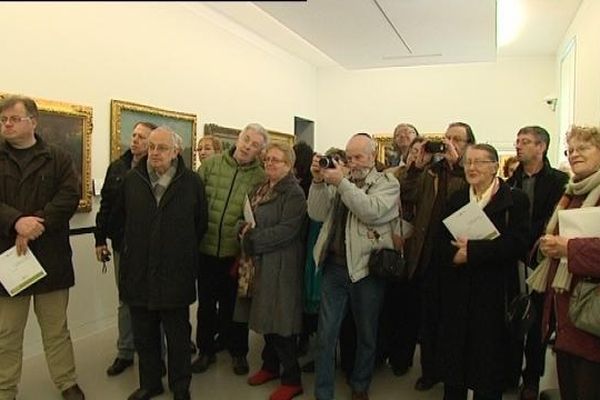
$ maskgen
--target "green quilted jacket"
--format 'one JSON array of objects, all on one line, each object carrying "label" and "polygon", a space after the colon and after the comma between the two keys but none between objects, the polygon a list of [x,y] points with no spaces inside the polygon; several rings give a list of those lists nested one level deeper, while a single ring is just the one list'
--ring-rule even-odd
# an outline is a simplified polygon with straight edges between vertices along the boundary
[{"label": "green quilted jacket", "polygon": [[246,195],[259,183],[265,179],[264,171],[258,159],[247,165],[240,166],[232,156],[235,149],[234,147],[230,151],[216,155],[204,161],[197,171],[205,185],[206,195],[208,203],[208,229],[200,244],[200,253],[221,258],[228,257],[234,257],[238,255],[240,248],[236,233],[236,225],[243,217],[243,206]]}]

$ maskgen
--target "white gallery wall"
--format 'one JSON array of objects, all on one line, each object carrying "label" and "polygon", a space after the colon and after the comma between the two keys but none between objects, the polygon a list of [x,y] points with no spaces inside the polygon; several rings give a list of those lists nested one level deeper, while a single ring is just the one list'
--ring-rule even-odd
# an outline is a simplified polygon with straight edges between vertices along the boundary
[{"label": "white gallery wall", "polygon": [[600,126],[600,47],[599,43],[600,37],[600,0],[584,0],[581,4],[575,17],[564,37],[562,44],[557,51],[556,64],[556,76],[558,77],[562,58],[569,43],[574,39],[575,45],[575,86],[573,116],[573,123],[581,125],[591,125]]},{"label": "white gallery wall", "polygon": [[356,132],[365,131],[374,134],[390,134],[399,122],[412,122],[421,133],[444,133],[449,122],[464,121],[471,125],[479,142],[486,142],[496,145],[499,150],[511,150],[518,128],[527,125],[542,125],[554,135],[557,126],[556,113],[545,104],[544,97],[556,92],[554,56],[537,58],[510,58],[498,59],[496,63],[481,63],[354,71],[331,67],[318,72],[318,127],[317,148],[325,150],[331,146],[344,147],[347,137]]},{"label": "white gallery wall", "polygon": [[[259,122],[272,130],[293,133],[294,115],[314,119],[316,115],[316,68],[284,52],[225,20],[199,3],[51,3],[0,3],[0,33],[3,55],[0,64],[0,91],[74,103],[93,107],[92,164],[92,178],[103,179],[109,161],[110,99],[126,100],[170,110],[197,114],[199,136],[205,123],[214,123],[230,127],[241,127],[250,122]],[[69,314],[73,339],[104,329],[114,322],[116,310],[116,293],[112,269],[103,276],[93,254],[93,235],[72,236],[77,285],[72,289]],[[30,314],[25,341],[25,355],[42,351],[38,326]],[[93,212],[76,215],[71,222],[72,228],[92,226],[99,201],[95,198]]]}]

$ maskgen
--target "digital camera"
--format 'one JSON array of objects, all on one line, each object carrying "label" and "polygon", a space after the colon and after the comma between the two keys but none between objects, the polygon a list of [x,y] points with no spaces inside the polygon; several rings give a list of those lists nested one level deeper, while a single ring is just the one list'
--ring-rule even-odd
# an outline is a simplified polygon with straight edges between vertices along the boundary
[{"label": "digital camera", "polygon": [[335,168],[334,160],[337,161],[339,160],[335,157],[328,155],[330,156],[325,155],[327,156],[322,156],[319,160],[319,166],[322,168],[331,169]]},{"label": "digital camera", "polygon": [[424,146],[424,150],[425,152],[433,154],[438,153],[444,153],[446,150],[446,145],[443,141],[438,139],[433,139],[435,140],[430,140],[426,142]]},{"label": "digital camera", "polygon": [[107,251],[102,251],[101,256],[101,262],[109,262],[111,259],[110,253]]}]

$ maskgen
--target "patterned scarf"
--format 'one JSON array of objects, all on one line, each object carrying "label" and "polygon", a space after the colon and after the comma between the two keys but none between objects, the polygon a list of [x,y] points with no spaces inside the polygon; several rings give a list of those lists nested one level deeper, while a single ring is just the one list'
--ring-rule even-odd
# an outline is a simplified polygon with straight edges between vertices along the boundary
[{"label": "patterned scarf", "polygon": [[[562,197],[559,201],[550,219],[546,228],[546,234],[553,235],[558,225],[558,212],[567,208],[573,196],[580,196],[587,195],[580,208],[589,207],[595,207],[600,197],[600,170],[585,178],[576,182],[571,178]],[[550,257],[544,257],[536,269],[527,280],[532,290],[542,293],[546,290],[549,270],[551,261]],[[566,256],[560,259],[555,277],[552,283],[552,288],[561,293],[570,290],[572,275],[568,270],[568,262]]]}]

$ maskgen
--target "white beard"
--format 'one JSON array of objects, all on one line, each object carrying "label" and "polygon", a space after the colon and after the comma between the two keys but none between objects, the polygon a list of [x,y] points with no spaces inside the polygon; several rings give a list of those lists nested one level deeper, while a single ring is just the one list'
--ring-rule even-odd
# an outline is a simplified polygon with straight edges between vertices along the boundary
[{"label": "white beard", "polygon": [[350,172],[351,177],[353,181],[360,181],[364,180],[371,170],[373,168],[366,167],[365,168],[361,168],[352,170]]}]

